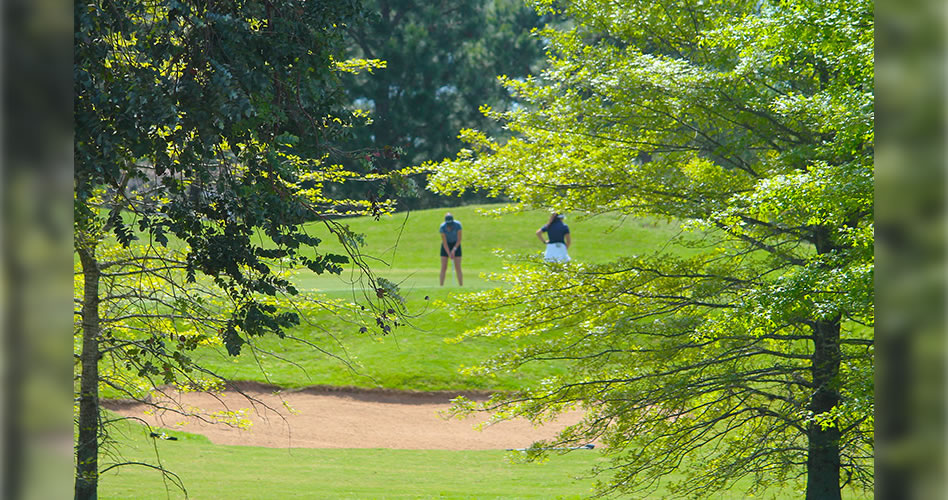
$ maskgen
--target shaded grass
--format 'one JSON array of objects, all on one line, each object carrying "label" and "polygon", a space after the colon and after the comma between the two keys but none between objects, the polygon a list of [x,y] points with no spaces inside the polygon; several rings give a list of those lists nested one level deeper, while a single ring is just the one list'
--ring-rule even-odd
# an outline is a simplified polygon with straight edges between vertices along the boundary
[{"label": "shaded grass", "polygon": [[[562,373],[559,365],[530,365],[517,372],[491,379],[467,377],[458,372],[460,368],[478,363],[499,350],[511,347],[511,339],[475,339],[452,343],[446,342],[468,328],[476,327],[481,318],[467,317],[455,322],[447,310],[452,306],[433,304],[408,327],[396,329],[394,333],[386,336],[359,333],[357,327],[329,315],[315,319],[319,328],[298,328],[292,333],[337,354],[342,359],[335,359],[317,352],[307,344],[273,338],[256,339],[257,354],[248,349],[236,358],[217,350],[204,351],[198,361],[228,379],[258,381],[289,388],[297,388],[314,385],[373,387],[407,390],[447,390],[516,389],[549,375]],[[431,293],[429,304],[440,300],[451,301],[450,292],[438,290]],[[409,302],[409,306],[424,307],[423,299]]]}]

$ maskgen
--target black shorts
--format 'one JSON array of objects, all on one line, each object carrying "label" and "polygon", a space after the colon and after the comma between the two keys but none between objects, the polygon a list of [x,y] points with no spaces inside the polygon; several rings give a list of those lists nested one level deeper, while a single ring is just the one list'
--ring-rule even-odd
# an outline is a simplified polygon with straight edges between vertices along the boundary
[{"label": "black shorts", "polygon": [[[449,256],[444,247],[444,245],[439,245],[440,251],[440,255],[443,257],[449,257]],[[461,257],[462,255],[462,250],[461,245],[458,245],[457,248],[454,253],[455,257]],[[450,244],[449,247],[451,246]]]}]

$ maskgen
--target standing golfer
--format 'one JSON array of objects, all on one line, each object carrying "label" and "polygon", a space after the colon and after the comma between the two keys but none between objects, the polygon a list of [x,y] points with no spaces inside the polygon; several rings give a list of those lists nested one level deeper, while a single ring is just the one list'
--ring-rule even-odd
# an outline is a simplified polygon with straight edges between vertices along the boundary
[{"label": "standing golfer", "polygon": [[[563,223],[564,216],[553,212],[547,224],[536,231],[536,235],[546,246],[544,258],[548,261],[567,262],[571,260],[568,254],[568,248],[571,244],[571,239],[568,226]],[[545,231],[548,235],[548,240],[544,239],[543,234]]]},{"label": "standing golfer", "polygon": [[445,213],[445,220],[440,226],[441,243],[440,252],[441,259],[440,278],[440,285],[443,286],[449,258],[453,260],[459,286],[463,286],[463,279],[461,265],[462,248],[461,250],[462,228],[460,223],[456,221],[451,213]]}]

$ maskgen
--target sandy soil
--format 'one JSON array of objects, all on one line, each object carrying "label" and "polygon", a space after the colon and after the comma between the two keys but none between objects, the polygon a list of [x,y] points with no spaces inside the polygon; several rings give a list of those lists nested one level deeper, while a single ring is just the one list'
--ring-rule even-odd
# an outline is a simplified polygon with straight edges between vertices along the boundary
[{"label": "sandy soil", "polygon": [[[276,393],[274,388],[251,384],[242,384],[239,391],[229,390],[220,395],[168,392],[167,396],[152,400],[168,408],[178,407],[193,411],[200,408],[205,415],[223,411],[238,412],[252,424],[246,429],[220,423],[209,423],[193,417],[184,417],[175,412],[122,401],[105,401],[102,405],[125,416],[141,417],[151,425],[176,430],[206,435],[215,444],[243,445],[273,447],[429,449],[466,450],[523,448],[538,440],[550,438],[565,427],[580,420],[583,413],[576,411],[565,414],[556,421],[537,427],[524,420],[501,422],[476,431],[474,425],[487,419],[485,414],[461,419],[443,417],[455,393],[411,393],[387,391],[350,390],[334,388],[314,388]],[[486,395],[464,394],[471,399],[484,400]]]}]

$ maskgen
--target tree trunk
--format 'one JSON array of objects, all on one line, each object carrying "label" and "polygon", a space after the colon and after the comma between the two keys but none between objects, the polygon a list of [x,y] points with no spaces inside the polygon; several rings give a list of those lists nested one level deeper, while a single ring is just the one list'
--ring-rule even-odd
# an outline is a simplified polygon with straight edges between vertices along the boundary
[{"label": "tree trunk", "polygon": [[78,438],[76,446],[76,465],[75,500],[92,500],[97,499],[99,418],[98,383],[98,346],[100,325],[99,316],[99,285],[100,271],[92,249],[79,248],[79,254],[84,280],[82,315],[82,341],[78,429]]},{"label": "tree trunk", "polygon": [[[807,487],[806,500],[841,500],[840,483],[840,452],[839,448],[840,432],[836,425],[824,429],[819,423],[811,422],[808,429]],[[813,327],[815,344],[812,369],[812,376],[816,389],[808,406],[815,416],[830,411],[839,401],[838,376],[841,356],[840,345],[840,320],[837,318],[830,321],[817,321]]]}]

